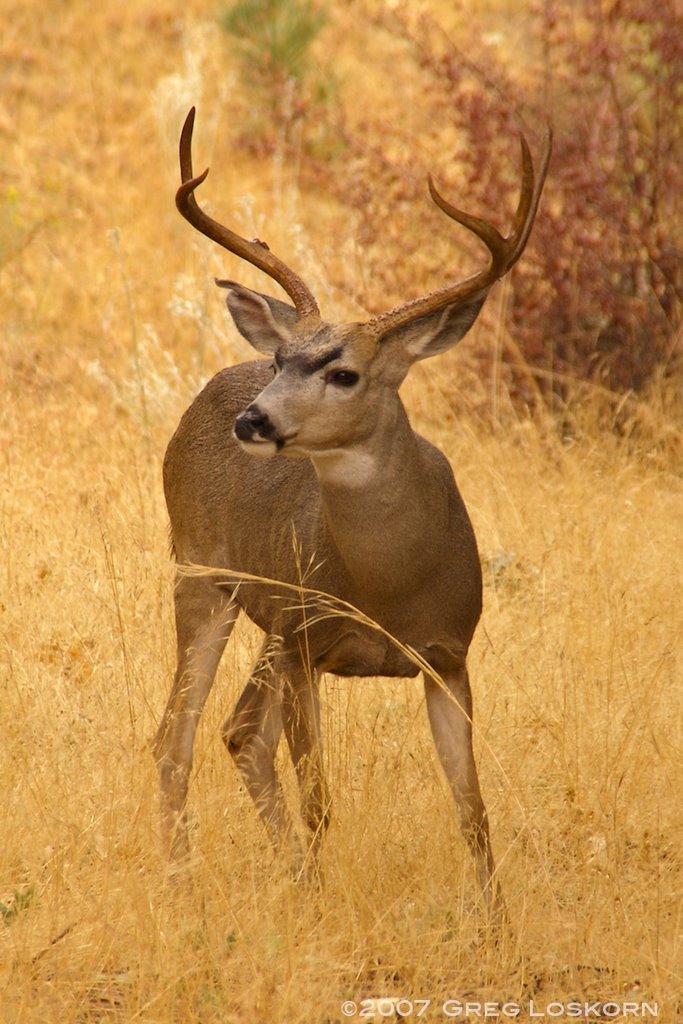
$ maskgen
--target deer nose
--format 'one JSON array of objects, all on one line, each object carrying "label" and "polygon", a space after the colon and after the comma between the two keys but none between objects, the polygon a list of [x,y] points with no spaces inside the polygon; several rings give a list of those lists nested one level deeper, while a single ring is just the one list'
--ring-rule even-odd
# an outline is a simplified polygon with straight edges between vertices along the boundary
[{"label": "deer nose", "polygon": [[263,413],[256,404],[252,404],[236,418],[234,430],[235,434],[239,440],[248,441],[257,433],[264,437],[268,437],[273,434],[274,428],[267,414]]}]

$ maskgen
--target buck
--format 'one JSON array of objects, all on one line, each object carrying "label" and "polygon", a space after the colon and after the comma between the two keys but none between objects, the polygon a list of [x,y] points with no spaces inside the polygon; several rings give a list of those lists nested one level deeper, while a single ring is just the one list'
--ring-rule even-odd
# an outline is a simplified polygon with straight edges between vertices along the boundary
[{"label": "buck", "polygon": [[[294,843],[295,833],[283,799],[274,763],[283,729],[300,787],[302,816],[312,835],[308,852],[313,857],[328,823],[330,802],[323,770],[318,684],[322,672],[346,676],[423,677],[428,716],[438,756],[460,812],[461,823],[488,905],[499,898],[487,820],[472,749],[472,701],[465,658],[483,605],[477,541],[447,458],[412,429],[397,390],[412,364],[452,347],[472,326],[492,285],[510,270],[524,250],[536,213],[550,156],[549,132],[537,174],[523,136],[521,195],[510,235],[504,238],[493,225],[450,206],[428,178],[431,197],[441,210],[484,242],[490,254],[487,269],[361,323],[328,325],[307,285],[262,242],[245,240],[204,213],[194,195],[209,171],[193,177],[191,150],[195,108],[187,116],[180,140],[181,180],[176,199],[177,208],[195,229],[270,276],[288,295],[292,304],[229,281],[218,281],[237,329],[264,358],[222,370],[205,387],[181,419],[164,458],[164,486],[178,571],[175,587],[178,668],[153,748],[160,778],[163,825],[172,857],[187,853],[186,802],[196,730],[222,654],[241,609],[265,634],[261,654],[221,734],[277,850]],[[192,565],[211,567],[212,573],[186,571]]]}]

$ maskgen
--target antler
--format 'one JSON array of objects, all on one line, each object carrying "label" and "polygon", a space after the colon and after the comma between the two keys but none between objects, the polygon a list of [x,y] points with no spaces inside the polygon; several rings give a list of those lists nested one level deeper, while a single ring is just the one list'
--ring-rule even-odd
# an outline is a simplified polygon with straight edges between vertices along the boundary
[{"label": "antler", "polygon": [[489,250],[491,258],[488,268],[466,279],[401,305],[370,320],[368,325],[381,337],[430,313],[438,311],[455,303],[464,305],[490,288],[493,283],[507,273],[521,255],[526,245],[536,214],[547,171],[552,145],[552,132],[548,128],[537,177],[535,176],[529,148],[524,136],[520,136],[522,159],[522,182],[520,198],[510,235],[504,238],[494,226],[485,221],[457,209],[448,203],[438,192],[430,175],[428,181],[431,197],[442,211],[472,232],[483,241]]},{"label": "antler", "polygon": [[208,176],[208,168],[199,176],[193,178],[191,148],[195,111],[192,106],[187,116],[181,133],[179,149],[181,177],[182,183],[176,194],[176,206],[183,217],[199,231],[220,245],[263,271],[280,284],[292,300],[300,318],[319,316],[319,309],[315,299],[306,285],[290,268],[271,252],[266,244],[258,240],[248,241],[213,219],[200,208],[194,196],[194,191]]}]

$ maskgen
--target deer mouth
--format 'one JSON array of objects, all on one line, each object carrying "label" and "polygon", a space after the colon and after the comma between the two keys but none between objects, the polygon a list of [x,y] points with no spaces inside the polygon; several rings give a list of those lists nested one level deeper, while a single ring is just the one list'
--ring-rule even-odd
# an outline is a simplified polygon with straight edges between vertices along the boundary
[{"label": "deer mouth", "polygon": [[283,451],[296,437],[296,433],[287,436],[279,437],[277,435],[265,436],[261,433],[250,430],[246,430],[242,427],[237,422],[233,434],[242,449],[250,454],[263,457],[269,457]]},{"label": "deer mouth", "polygon": [[270,457],[278,453],[279,449],[278,443],[274,440],[256,436],[246,439],[237,438],[240,448],[249,454],[259,457]]}]

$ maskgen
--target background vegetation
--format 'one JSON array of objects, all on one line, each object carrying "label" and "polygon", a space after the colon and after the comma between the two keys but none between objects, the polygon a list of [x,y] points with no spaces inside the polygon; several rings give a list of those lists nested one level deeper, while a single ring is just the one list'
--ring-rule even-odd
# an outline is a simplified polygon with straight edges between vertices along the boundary
[{"label": "background vegetation", "polygon": [[[0,491],[0,1020],[10,1022],[337,1022],[345,998],[396,996],[431,999],[659,1001],[662,1021],[683,1020],[682,817],[683,751],[680,369],[680,40],[673,3],[559,4],[503,0],[390,4],[359,0],[328,6],[298,74],[248,80],[244,48],[220,26],[220,11],[204,0],[9,5],[1,0],[0,243],[1,334]],[[210,208],[249,237],[260,236],[304,273],[329,318],[353,319],[428,289],[475,266],[481,252],[428,207],[424,182],[428,169],[457,203],[507,224],[518,184],[517,128],[523,123],[535,146],[548,116],[556,128],[556,158],[532,243],[513,279],[496,288],[479,323],[456,352],[416,368],[404,391],[413,421],[451,457],[479,537],[486,578],[486,611],[471,654],[481,772],[513,933],[497,944],[486,934],[471,869],[431,747],[419,684],[327,680],[323,708],[335,816],[324,857],[325,891],[316,899],[282,878],[220,742],[219,732],[258,642],[247,623],[232,642],[200,731],[192,798],[194,853],[188,877],[173,877],[158,848],[154,772],[148,747],[173,674],[172,583],[160,474],[162,454],[179,416],[208,375],[251,354],[227,322],[214,274],[264,287],[261,277],[193,235],[174,210],[177,134],[189,105],[197,107],[196,163],[213,167],[203,193]]]}]

